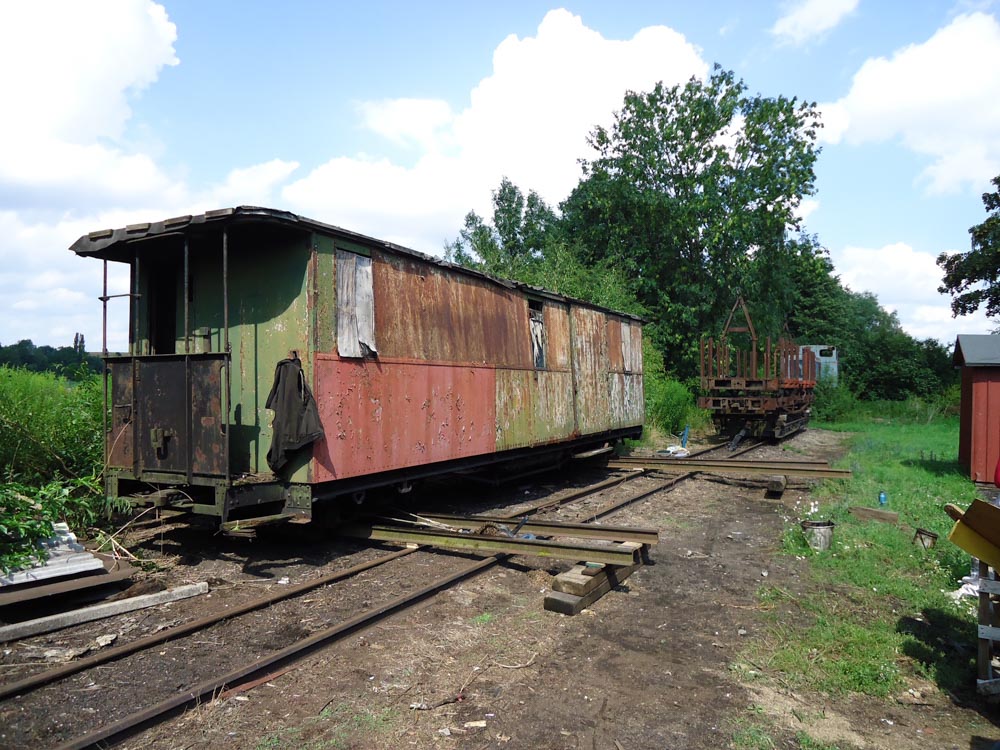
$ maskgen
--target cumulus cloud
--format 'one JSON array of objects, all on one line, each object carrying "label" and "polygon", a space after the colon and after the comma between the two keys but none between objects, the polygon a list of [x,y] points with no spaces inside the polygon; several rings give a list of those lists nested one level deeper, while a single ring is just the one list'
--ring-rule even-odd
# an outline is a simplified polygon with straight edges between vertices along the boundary
[{"label": "cumulus cloud", "polygon": [[994,17],[980,12],[958,16],[924,43],[909,45],[891,56],[868,59],[856,73],[847,96],[822,107],[825,125],[820,137],[827,142],[857,144],[898,139],[907,148],[933,160],[920,176],[930,193],[953,192],[967,184],[978,189],[1000,170],[1000,88],[1000,25]]},{"label": "cumulus cloud", "polygon": [[787,7],[786,13],[776,21],[770,32],[782,42],[800,45],[826,33],[835,27],[858,6],[858,0],[802,0]]},{"label": "cumulus cloud", "polygon": [[134,204],[178,189],[148,156],[129,152],[114,143],[122,136],[131,112],[128,99],[154,82],[163,68],[179,63],[173,47],[177,34],[163,7],[148,0],[119,0],[115,2],[38,0],[28,3],[0,4],[0,68],[6,72],[0,79],[0,99],[6,103],[6,115],[0,119],[0,196],[6,206],[34,208],[64,206],[76,208],[105,202]]},{"label": "cumulus cloud", "polygon": [[935,263],[936,254],[918,251],[902,241],[874,249],[850,246],[832,254],[834,264],[843,284],[858,292],[873,292],[884,308],[896,313],[904,330],[918,339],[933,338],[948,343],[959,333],[989,333],[995,326],[982,312],[953,319],[950,307],[950,298],[937,292],[943,273]]},{"label": "cumulus cloud", "polygon": [[[28,3],[0,3],[0,100],[5,101],[5,115],[0,120],[0,256],[0,343],[28,337],[37,343],[69,346],[75,332],[83,332],[92,348],[100,343],[99,296],[102,284],[100,263],[80,261],[66,249],[82,233],[104,226],[120,226],[139,219],[149,207],[179,205],[188,199],[185,186],[165,173],[151,156],[130,149],[121,143],[131,114],[130,99],[155,82],[163,69],[179,63],[173,46],[178,34],[162,6],[148,0],[83,1],[35,0]],[[117,291],[127,291],[127,270],[112,269],[110,283]],[[111,330],[120,348],[127,339],[126,331]]]},{"label": "cumulus cloud", "polygon": [[548,12],[532,37],[507,36],[494,52],[492,73],[476,85],[465,108],[456,112],[440,100],[401,99],[360,104],[364,124],[394,143],[422,148],[413,165],[403,166],[385,158],[361,155],[335,157],[284,189],[283,196],[293,209],[432,253],[440,253],[445,241],[454,237],[466,211],[489,212],[490,193],[505,175],[525,190],[534,189],[553,205],[566,197],[580,178],[578,159],[589,155],[585,139],[596,124],[609,124],[612,112],[621,106],[625,90],[647,90],[660,80],[670,85],[706,75],[709,68],[698,49],[677,32],[664,26],[647,27],[628,40],[608,40],[565,9]]}]

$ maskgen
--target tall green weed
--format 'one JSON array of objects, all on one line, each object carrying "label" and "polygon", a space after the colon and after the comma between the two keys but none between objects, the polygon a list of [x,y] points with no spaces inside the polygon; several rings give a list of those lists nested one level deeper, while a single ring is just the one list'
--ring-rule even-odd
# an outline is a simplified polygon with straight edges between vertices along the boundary
[{"label": "tall green weed", "polygon": [[15,478],[25,481],[44,481],[58,476],[77,477],[90,475],[102,460],[102,380],[95,375],[79,382],[71,382],[52,373],[36,373],[21,369],[0,367],[0,467],[4,479]]},{"label": "tall green weed", "polygon": [[94,524],[109,510],[101,485],[103,451],[102,440],[102,380],[94,375],[74,383],[52,373],[37,373],[18,368],[0,367],[0,569],[7,570],[23,566],[45,555],[36,542],[51,535],[53,522],[65,521],[78,530]]}]

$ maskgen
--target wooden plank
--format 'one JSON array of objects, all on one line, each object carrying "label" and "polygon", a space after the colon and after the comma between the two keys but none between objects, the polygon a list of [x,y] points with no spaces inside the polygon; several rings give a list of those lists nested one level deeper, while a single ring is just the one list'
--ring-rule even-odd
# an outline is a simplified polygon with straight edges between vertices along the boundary
[{"label": "wooden plank", "polygon": [[581,597],[585,596],[613,576],[618,582],[625,580],[637,566],[622,567],[618,566],[607,566],[591,575],[584,573],[584,566],[580,565],[571,570],[556,576],[552,587],[554,591]]},{"label": "wooden plank", "polygon": [[73,625],[92,621],[185,598],[207,593],[209,588],[205,581],[151,594],[106,603],[14,624],[0,627],[0,642],[13,640],[33,635],[49,632]]},{"label": "wooden plank", "polygon": [[785,491],[787,484],[787,477],[784,475],[776,475],[768,478],[766,491],[769,493],[780,494]]},{"label": "wooden plank", "polygon": [[586,595],[580,596],[556,591],[550,592],[544,599],[544,610],[572,616],[577,614],[617,586],[635,570],[637,566],[622,567],[606,568],[602,581]]},{"label": "wooden plank", "polygon": [[850,514],[862,520],[873,520],[893,525],[898,525],[899,515],[898,513],[879,509],[855,506],[849,508]]}]

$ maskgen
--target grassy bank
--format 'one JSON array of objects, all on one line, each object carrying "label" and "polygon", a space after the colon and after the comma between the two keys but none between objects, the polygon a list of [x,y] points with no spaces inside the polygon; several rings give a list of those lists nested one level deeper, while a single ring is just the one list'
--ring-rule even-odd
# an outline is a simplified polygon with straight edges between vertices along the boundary
[{"label": "grassy bank", "polygon": [[[946,691],[964,693],[975,689],[975,628],[971,605],[957,604],[946,595],[970,569],[970,557],[945,539],[952,523],[942,509],[950,501],[966,507],[975,497],[974,486],[957,467],[957,418],[942,418],[920,421],[892,418],[828,424],[826,428],[852,433],[841,466],[852,469],[853,478],[845,482],[827,482],[818,489],[819,509],[810,516],[836,522],[831,550],[817,553],[809,549],[797,524],[811,509],[792,516],[783,542],[785,553],[809,559],[810,588],[817,594],[803,597],[776,587],[761,589],[761,601],[776,613],[767,637],[756,644],[747,658],[795,688],[833,693],[887,697],[905,690],[911,680],[922,677]],[[877,507],[880,491],[888,495],[887,509],[899,513],[900,527],[855,518],[848,511],[851,506]],[[939,543],[929,551],[912,542],[917,526],[940,534]]]}]

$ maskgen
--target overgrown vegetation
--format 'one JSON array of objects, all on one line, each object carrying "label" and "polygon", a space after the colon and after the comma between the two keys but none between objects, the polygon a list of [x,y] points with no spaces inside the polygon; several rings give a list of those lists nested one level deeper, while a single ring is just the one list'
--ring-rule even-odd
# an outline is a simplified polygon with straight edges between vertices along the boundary
[{"label": "overgrown vegetation", "polygon": [[52,535],[52,523],[65,520],[72,528],[85,528],[96,523],[107,511],[101,480],[102,456],[101,380],[92,374],[74,382],[53,373],[34,373],[25,369],[0,366],[0,533],[0,569],[8,570],[26,565],[43,554],[36,541]]},{"label": "overgrown vegetation", "polygon": [[[836,522],[832,548],[821,553],[811,551],[797,523],[808,515],[805,508],[792,517],[783,543],[786,553],[808,558],[815,596],[795,595],[778,587],[761,588],[759,600],[775,614],[768,637],[758,642],[746,657],[792,687],[842,694],[859,693],[883,698],[903,691],[908,679],[918,676],[933,681],[943,690],[960,693],[975,684],[974,620],[970,606],[955,602],[945,593],[958,588],[958,579],[969,572],[970,557],[944,539],[952,523],[942,509],[950,501],[965,507],[975,496],[974,487],[961,471],[956,460],[958,423],[956,417],[928,417],[913,402],[874,419],[863,414],[828,426],[853,433],[846,465],[854,473],[851,481],[827,483],[818,489],[820,511],[811,515]],[[899,513],[900,527],[857,519],[848,512],[852,506],[877,507],[880,491],[888,496],[888,510]],[[913,540],[916,527],[938,534],[943,541],[927,551]]]}]

